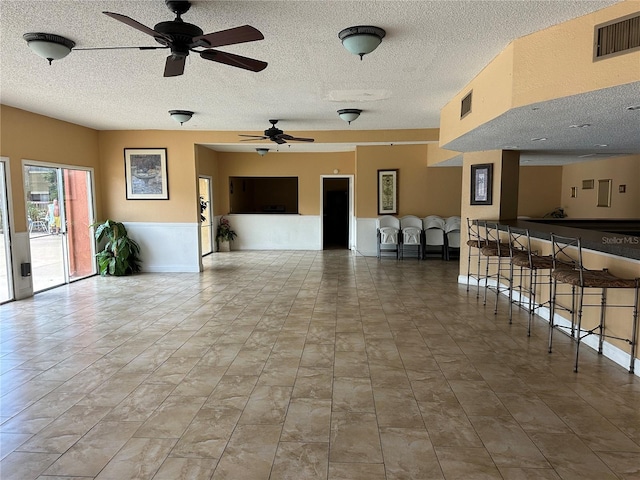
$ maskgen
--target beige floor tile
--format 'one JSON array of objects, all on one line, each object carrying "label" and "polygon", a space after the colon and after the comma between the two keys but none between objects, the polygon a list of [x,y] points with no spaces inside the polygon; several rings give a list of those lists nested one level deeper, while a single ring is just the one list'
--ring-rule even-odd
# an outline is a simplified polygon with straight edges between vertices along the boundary
[{"label": "beige floor tile", "polygon": [[140,426],[142,422],[101,422],[76,443],[47,469],[45,475],[74,476],[87,476],[92,477],[97,475],[120,449],[124,446]]},{"label": "beige floor tile", "polygon": [[443,472],[446,479],[462,479],[487,480],[501,480],[502,477],[488,452],[483,448],[478,448],[460,447],[456,448],[448,447],[436,447],[435,450]]},{"label": "beige floor tile", "polygon": [[131,438],[97,476],[95,480],[115,480],[127,478],[152,478],[161,466],[169,452],[175,443],[175,439]]},{"label": "beige floor tile", "polygon": [[529,468],[546,468],[550,467],[544,457],[525,432],[513,418],[507,416],[503,417],[487,417],[469,416],[470,420],[477,433],[497,466]]},{"label": "beige floor tile", "polygon": [[330,449],[330,461],[338,463],[382,463],[382,453],[376,416],[368,413],[334,412],[332,415]]},{"label": "beige floor tile", "polygon": [[533,441],[561,478],[589,480],[608,480],[618,478],[609,467],[574,434],[555,434],[537,433],[531,435]]},{"label": "beige floor tile", "polygon": [[291,396],[292,391],[292,387],[270,386],[257,386],[253,391],[246,406],[242,415],[239,420],[239,424],[247,425],[250,424],[270,424],[281,425],[284,421]]},{"label": "beige floor tile", "polygon": [[165,460],[157,473],[153,476],[153,480],[210,480],[217,464],[217,460],[211,459],[189,458],[170,458]]},{"label": "beige floor tile", "polygon": [[639,381],[620,367],[585,346],[578,375],[571,368],[574,345],[562,335],[554,340],[554,355],[547,354],[547,323],[535,317],[531,337],[526,336],[526,314],[517,310],[509,326],[506,299],[500,298],[497,316],[458,281],[458,264],[433,257],[426,260],[364,257],[345,251],[280,251],[276,252],[233,252],[206,256],[202,273],[147,274],[113,279],[94,277],[2,306],[2,342],[0,346],[0,442],[2,478],[52,480],[88,478],[223,479],[331,479],[346,480],[435,479],[578,480],[634,479],[639,476],[636,458],[640,452]]},{"label": "beige floor tile", "polygon": [[387,480],[398,479],[420,479],[424,480],[435,479],[444,479],[438,460],[426,429],[410,428],[380,427],[380,434]]},{"label": "beige floor tile", "polygon": [[386,480],[384,465],[382,463],[376,464],[354,463],[340,463],[330,462],[328,480]]},{"label": "beige floor tile", "polygon": [[23,452],[13,452],[0,461],[0,470],[3,480],[23,480],[37,477],[49,467],[60,456],[56,454]]},{"label": "beige floor tile", "polygon": [[323,442],[328,444],[330,433],[332,402],[326,399],[300,398],[295,398],[291,400],[288,408],[280,440],[282,442],[302,442],[307,443],[316,442]]},{"label": "beige floor tile", "polygon": [[385,388],[374,387],[373,392],[377,419],[380,426],[403,427],[407,428],[414,427],[421,427],[423,424],[422,418],[412,390]]},{"label": "beige floor tile", "polygon": [[281,442],[278,447],[269,480],[326,480],[328,473],[328,443],[303,443]]}]

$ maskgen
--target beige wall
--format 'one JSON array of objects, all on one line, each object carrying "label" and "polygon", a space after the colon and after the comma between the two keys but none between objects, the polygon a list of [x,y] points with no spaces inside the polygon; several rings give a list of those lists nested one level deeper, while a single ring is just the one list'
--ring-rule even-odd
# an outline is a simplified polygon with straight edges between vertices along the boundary
[{"label": "beige wall", "polygon": [[356,181],[356,213],[359,218],[374,218],[378,216],[377,205],[377,173],[379,169],[398,169],[398,216],[411,215],[422,217],[432,214],[439,214],[443,216],[460,215],[460,205],[461,167],[437,167],[427,168],[427,144],[424,145],[399,145],[358,147],[356,153],[357,176]]},{"label": "beige wall", "polygon": [[22,159],[66,165],[93,168],[96,180],[97,213],[100,214],[101,204],[101,187],[99,180],[101,173],[98,160],[98,134],[95,130],[3,105],[0,105],[0,116],[2,123],[0,130],[0,155],[10,159],[13,220],[16,231],[23,232],[27,230],[26,212],[22,166]]},{"label": "beige wall", "polygon": [[518,204],[518,216],[527,216],[533,218],[540,218],[562,205],[561,199],[562,181],[562,166],[520,166]]},{"label": "beige wall", "polygon": [[[596,161],[590,161],[577,164],[564,165],[562,175],[562,197],[561,202],[569,218],[640,218],[640,155],[629,156]],[[597,207],[597,187],[599,179],[612,179],[611,207]],[[594,180],[595,185],[594,189],[582,190],[582,180]],[[571,187],[576,187],[577,195],[574,199],[570,197]],[[626,185],[626,193],[619,193],[619,185]]]},{"label": "beige wall", "polygon": [[320,215],[320,199],[321,175],[333,175],[333,171],[337,169],[341,175],[351,175],[355,173],[353,152],[323,153],[288,153],[271,151],[264,158],[256,153],[233,153],[221,152],[217,154],[219,178],[214,182],[218,191],[215,199],[219,201],[219,214],[225,214],[229,212],[229,195],[228,188],[230,176],[297,176],[299,180],[299,214],[304,215]]},{"label": "beige wall", "polygon": [[[102,174],[101,183],[108,186],[103,193],[103,216],[120,221],[139,222],[196,222],[199,216],[197,189],[197,177],[195,167],[195,149],[194,140],[191,135],[172,131],[101,131],[99,137],[100,162]],[[126,200],[124,165],[124,148],[167,148],[167,160],[169,200]]]}]

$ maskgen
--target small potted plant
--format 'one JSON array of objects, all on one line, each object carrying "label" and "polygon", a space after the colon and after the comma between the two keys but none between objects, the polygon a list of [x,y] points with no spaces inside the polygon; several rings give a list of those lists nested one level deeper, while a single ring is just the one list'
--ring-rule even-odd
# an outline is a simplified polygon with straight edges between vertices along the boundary
[{"label": "small potted plant", "polygon": [[237,234],[233,229],[232,231],[228,218],[227,220],[223,215],[220,219],[217,229],[215,238],[217,243],[218,251],[230,251],[230,242],[234,240],[237,236]]}]

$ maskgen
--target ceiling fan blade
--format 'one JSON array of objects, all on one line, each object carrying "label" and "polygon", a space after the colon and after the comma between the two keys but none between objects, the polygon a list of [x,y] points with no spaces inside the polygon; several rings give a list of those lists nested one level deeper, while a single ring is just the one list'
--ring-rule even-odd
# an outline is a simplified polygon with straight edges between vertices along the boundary
[{"label": "ceiling fan blade", "polygon": [[204,47],[217,47],[255,41],[264,39],[263,35],[260,31],[249,25],[242,26],[198,36],[193,38],[192,42]]},{"label": "ceiling fan blade", "polygon": [[280,144],[284,144],[288,143],[280,136],[277,136],[272,139],[275,143]]},{"label": "ceiling fan blade", "polygon": [[264,70],[268,64],[262,61],[233,54],[210,49],[200,52],[200,56],[205,59],[252,71],[257,72]]},{"label": "ceiling fan blade", "polygon": [[154,30],[146,26],[127,16],[121,14],[110,12],[103,11],[104,14],[121,22],[151,36],[163,38],[170,41],[171,39],[165,35]]},{"label": "ceiling fan blade", "polygon": [[[238,140],[242,142],[249,141],[261,141],[266,140],[269,138],[267,137],[258,137],[254,138],[249,138]],[[239,135],[242,136],[244,135]],[[244,136],[246,136],[245,134]]]},{"label": "ceiling fan blade", "polygon": [[182,75],[184,72],[185,66],[186,56],[181,56],[169,55],[166,62],[165,66],[164,77],[170,77]]},{"label": "ceiling fan blade", "polygon": [[311,142],[315,142],[313,138],[304,138],[294,137],[290,135],[286,134],[281,134],[283,135],[279,135],[280,138],[291,141]]}]

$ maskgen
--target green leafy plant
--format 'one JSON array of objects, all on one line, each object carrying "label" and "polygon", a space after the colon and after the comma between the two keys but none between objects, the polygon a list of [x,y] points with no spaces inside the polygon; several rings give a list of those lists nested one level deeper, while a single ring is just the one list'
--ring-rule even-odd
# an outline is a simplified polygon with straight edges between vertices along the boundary
[{"label": "green leafy plant", "polygon": [[92,225],[95,229],[95,239],[99,242],[106,240],[103,250],[96,254],[100,275],[104,276],[107,275],[122,276],[138,272],[140,271],[140,248],[137,242],[128,237],[127,231],[125,227],[122,223],[107,219],[104,223],[97,223]]},{"label": "green leafy plant", "polygon": [[232,230],[228,219],[221,217],[218,225],[216,233],[216,238],[215,236],[217,242],[224,241],[233,241],[237,237],[237,233],[233,230]]}]

